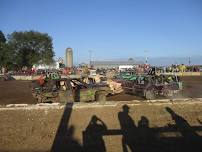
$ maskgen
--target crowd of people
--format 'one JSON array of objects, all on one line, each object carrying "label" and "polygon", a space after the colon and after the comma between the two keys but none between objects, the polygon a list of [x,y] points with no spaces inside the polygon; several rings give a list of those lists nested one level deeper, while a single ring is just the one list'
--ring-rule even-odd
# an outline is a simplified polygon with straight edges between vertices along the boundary
[{"label": "crowd of people", "polygon": [[[177,65],[171,64],[173,65],[161,67],[155,67],[157,72],[161,73],[172,72],[201,72],[202,66],[196,65],[188,66],[183,64]],[[22,67],[22,69],[15,70],[11,71],[9,71],[5,68],[1,68],[0,70],[0,74],[11,73],[9,74],[16,75],[38,75],[48,73],[46,72],[51,70],[40,69],[36,69],[32,68],[30,69],[26,67]],[[59,72],[62,74],[68,75],[73,74],[80,75],[84,73],[87,74],[89,74],[90,69],[94,68],[83,67],[75,67],[71,68],[64,68],[56,71]],[[143,64],[139,65],[135,65],[132,69],[125,69],[125,71],[133,71],[136,73],[148,73],[152,66],[148,64]],[[100,74],[105,74],[109,71],[114,71],[119,72],[119,69],[117,68],[111,68],[107,69],[101,68],[102,69],[97,69],[96,72]]]},{"label": "crowd of people", "polygon": [[200,72],[200,69],[201,67],[197,65],[189,66],[183,64],[175,65],[173,64],[170,66],[159,68],[159,72],[160,71],[165,73],[166,72]]}]

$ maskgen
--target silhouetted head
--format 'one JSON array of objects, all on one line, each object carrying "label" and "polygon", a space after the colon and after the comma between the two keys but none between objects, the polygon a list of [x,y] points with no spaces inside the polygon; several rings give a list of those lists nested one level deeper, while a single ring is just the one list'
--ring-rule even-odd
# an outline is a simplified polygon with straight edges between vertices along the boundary
[{"label": "silhouetted head", "polygon": [[91,119],[91,123],[96,123],[98,119],[96,115],[93,115]]},{"label": "silhouetted head", "polygon": [[141,119],[143,122],[148,124],[148,120],[149,121],[145,116],[141,116]]},{"label": "silhouetted head", "polygon": [[123,105],[122,109],[123,107],[123,112],[124,112],[128,113],[130,108],[129,107],[128,105]]},{"label": "silhouetted head", "polygon": [[141,116],[141,118],[139,122],[138,121],[138,126],[141,127],[149,127],[149,121],[145,116]]}]

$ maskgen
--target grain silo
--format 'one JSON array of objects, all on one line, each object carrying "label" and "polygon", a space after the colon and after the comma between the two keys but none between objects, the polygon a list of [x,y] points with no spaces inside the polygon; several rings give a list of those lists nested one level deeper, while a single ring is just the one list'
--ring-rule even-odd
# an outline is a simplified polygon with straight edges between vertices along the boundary
[{"label": "grain silo", "polygon": [[66,51],[66,66],[69,67],[73,67],[73,50],[71,48],[67,48]]}]

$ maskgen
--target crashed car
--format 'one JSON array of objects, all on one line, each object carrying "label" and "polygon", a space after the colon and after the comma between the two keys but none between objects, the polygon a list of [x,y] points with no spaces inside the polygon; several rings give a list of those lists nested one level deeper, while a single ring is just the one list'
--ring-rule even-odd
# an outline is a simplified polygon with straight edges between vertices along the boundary
[{"label": "crashed car", "polygon": [[158,96],[173,97],[175,93],[176,94],[179,93],[182,89],[182,83],[177,75],[140,75],[139,76],[135,76],[137,77],[132,81],[130,80],[126,80],[122,81],[122,86],[125,92],[131,94],[137,94],[142,96],[149,100],[155,99]]},{"label": "crashed car", "polygon": [[53,79],[46,81],[43,83],[36,81],[33,82],[32,87],[32,91],[33,97],[37,99],[38,102],[78,102],[95,101],[93,100],[100,101],[106,101],[106,96],[112,92],[108,86],[109,85],[104,84],[100,85],[96,84],[87,84],[78,79],[74,78],[62,78],[58,79]]}]

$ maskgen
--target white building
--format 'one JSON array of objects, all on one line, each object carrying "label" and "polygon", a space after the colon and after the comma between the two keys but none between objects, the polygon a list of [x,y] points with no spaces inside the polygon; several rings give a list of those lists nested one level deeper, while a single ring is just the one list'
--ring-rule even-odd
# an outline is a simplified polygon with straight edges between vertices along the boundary
[{"label": "white building", "polygon": [[37,64],[33,65],[33,68],[37,69],[35,70],[42,69],[59,69],[59,61],[55,61],[54,63],[49,65],[43,64]]}]

